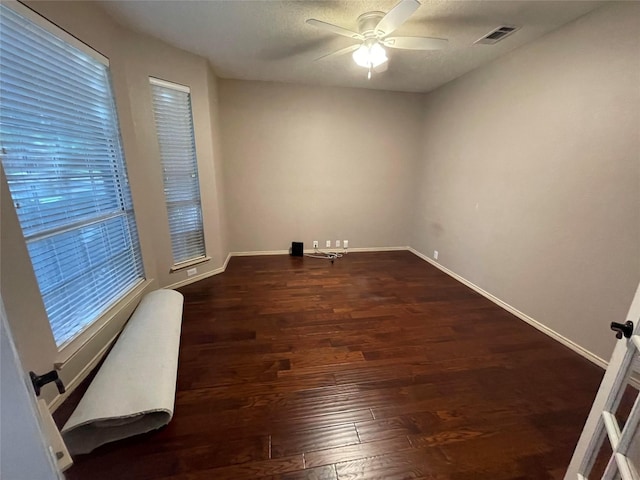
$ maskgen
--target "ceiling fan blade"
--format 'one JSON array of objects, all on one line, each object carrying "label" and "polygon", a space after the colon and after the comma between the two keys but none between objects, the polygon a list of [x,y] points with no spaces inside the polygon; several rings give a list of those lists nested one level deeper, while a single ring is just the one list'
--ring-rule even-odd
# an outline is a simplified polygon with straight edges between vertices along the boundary
[{"label": "ceiling fan blade", "polygon": [[364,40],[364,38],[361,34],[344,28],[336,25],[325,22],[315,19],[307,19],[306,23],[313,26],[333,33],[352,38],[360,40]]},{"label": "ceiling fan blade", "polygon": [[338,56],[350,53],[356,50],[360,47],[360,44],[355,44],[330,53],[314,59],[314,61],[316,61],[329,57],[334,56]]},{"label": "ceiling fan blade", "polygon": [[402,0],[383,17],[375,28],[375,32],[378,37],[383,37],[389,35],[403,24],[422,4],[417,0]]},{"label": "ceiling fan blade", "polygon": [[446,48],[448,45],[448,40],[446,39],[423,37],[389,37],[381,41],[385,46],[398,49],[419,50],[437,50]]}]

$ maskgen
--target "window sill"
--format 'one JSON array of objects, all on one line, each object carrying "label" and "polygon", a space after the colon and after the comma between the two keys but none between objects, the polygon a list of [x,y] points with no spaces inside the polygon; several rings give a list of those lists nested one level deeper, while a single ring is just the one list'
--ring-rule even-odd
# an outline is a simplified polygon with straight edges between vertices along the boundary
[{"label": "window sill", "polygon": [[[126,295],[116,303],[74,339],[60,349],[54,363],[55,370],[60,370],[71,360],[103,332],[110,323],[116,319],[122,319],[122,314],[134,304],[134,308],[140,300],[143,294],[147,292],[149,288],[155,281],[152,279],[145,279],[137,285]],[[108,343],[111,343],[116,337],[108,339]],[[97,346],[98,350],[102,349],[105,345]]]},{"label": "window sill", "polygon": [[201,257],[177,264],[170,269],[170,273],[174,273],[196,265],[202,264],[211,260],[211,257],[205,256],[206,257]]}]

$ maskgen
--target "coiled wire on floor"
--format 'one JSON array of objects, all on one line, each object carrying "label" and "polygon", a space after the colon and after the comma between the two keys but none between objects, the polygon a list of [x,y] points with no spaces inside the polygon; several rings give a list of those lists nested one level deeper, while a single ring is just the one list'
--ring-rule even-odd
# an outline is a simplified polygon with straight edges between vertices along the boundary
[{"label": "coiled wire on floor", "polygon": [[343,254],[338,252],[324,252],[316,248],[314,254],[305,253],[304,256],[312,258],[324,259],[329,260],[333,263],[337,259],[343,257]]}]

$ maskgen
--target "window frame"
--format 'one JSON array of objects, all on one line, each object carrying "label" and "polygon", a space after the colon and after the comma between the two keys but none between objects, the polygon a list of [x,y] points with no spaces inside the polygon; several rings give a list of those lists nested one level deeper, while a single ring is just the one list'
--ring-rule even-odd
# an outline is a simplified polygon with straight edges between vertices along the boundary
[{"label": "window frame", "polygon": [[[120,151],[114,154],[119,158],[120,165],[114,171],[120,174],[125,173],[127,177],[129,204],[123,203],[122,197],[118,199],[126,222],[132,221],[135,226],[135,239],[131,245],[132,251],[138,258],[135,268],[139,270],[140,276],[108,302],[96,309],[97,313],[87,323],[79,323],[82,327],[70,337],[58,344],[53,331],[53,327],[46,310],[44,311],[53,344],[57,347],[58,355],[55,365],[58,369],[74,356],[78,351],[104,331],[110,330],[107,326],[114,320],[122,318],[122,312],[131,308],[132,302],[136,302],[154,281],[147,278],[134,205],[122,136],[116,97],[111,76],[109,59],[101,53],[30,8],[14,0],[5,0],[2,5],[68,45],[80,51],[103,65],[106,71],[113,125]],[[96,217],[92,220],[81,219],[77,224],[88,225],[94,224],[101,219]],[[55,229],[48,235],[53,236],[60,230],[72,229],[75,223],[66,228]],[[24,232],[20,232],[26,247],[28,243]],[[37,285],[38,293],[42,298],[42,291],[38,282]],[[32,267],[33,263],[30,252],[28,256]],[[113,193],[118,198],[121,194]],[[111,241],[112,236],[105,237]]]},{"label": "window frame", "polygon": [[109,67],[110,63],[108,57],[104,55],[94,48],[85,43],[62,28],[25,5],[16,0],[2,0],[3,5],[11,9],[18,14],[26,18],[43,29],[67,43],[80,50],[91,57]]},{"label": "window frame", "polygon": [[[192,92],[190,87],[183,84],[165,80],[154,76],[149,76],[150,93],[152,114],[157,142],[160,165],[162,170],[163,194],[167,216],[167,223],[171,245],[172,259],[172,265],[170,269],[170,273],[174,273],[209,261],[211,258],[207,253],[207,246],[205,230],[205,222],[202,204],[202,199],[200,179],[200,168],[197,151],[196,142],[195,122],[193,112]],[[202,254],[185,260],[177,261],[174,256],[174,248],[169,215],[169,203],[166,192],[165,175],[164,171],[165,169],[159,135],[155,109],[156,106],[153,88],[155,86],[177,91],[188,95],[189,99],[189,106],[191,121],[191,139],[193,143],[194,159],[194,163],[196,170],[196,182],[198,193],[197,204],[199,208],[200,220],[200,232],[202,239]]]}]

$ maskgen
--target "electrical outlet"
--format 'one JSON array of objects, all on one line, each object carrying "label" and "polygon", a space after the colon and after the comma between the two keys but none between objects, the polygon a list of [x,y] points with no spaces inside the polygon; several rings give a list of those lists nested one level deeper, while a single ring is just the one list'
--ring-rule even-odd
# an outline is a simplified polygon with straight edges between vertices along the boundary
[{"label": "electrical outlet", "polygon": [[326,248],[330,248],[331,246],[331,241],[329,240],[327,240],[325,246],[326,244]]},{"label": "electrical outlet", "polygon": [[187,270],[187,276],[190,277],[197,274],[197,268],[192,268]]},{"label": "electrical outlet", "polygon": [[434,250],[433,257],[436,261],[438,259],[439,253],[437,250]]},{"label": "electrical outlet", "polygon": [[348,248],[348,240],[344,240],[343,243],[343,248],[346,249]]},{"label": "electrical outlet", "polygon": [[313,248],[315,249],[319,248],[319,242],[316,240],[314,240],[313,243]]},{"label": "electrical outlet", "polygon": [[341,246],[341,242],[340,240],[336,240],[335,245],[335,246],[339,248]]}]

